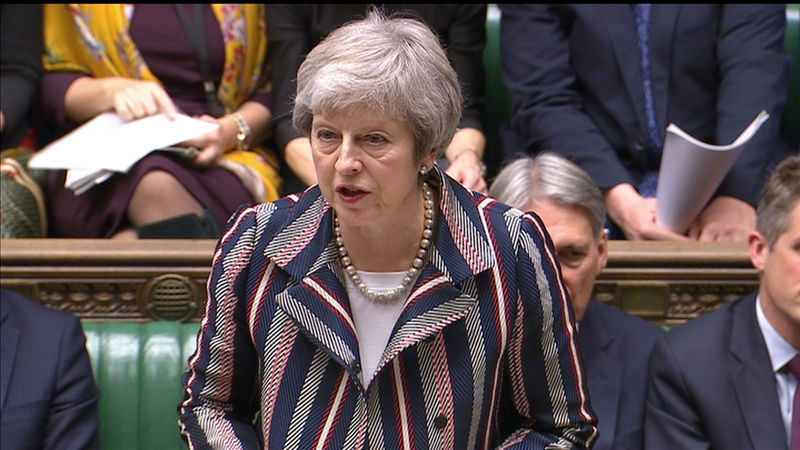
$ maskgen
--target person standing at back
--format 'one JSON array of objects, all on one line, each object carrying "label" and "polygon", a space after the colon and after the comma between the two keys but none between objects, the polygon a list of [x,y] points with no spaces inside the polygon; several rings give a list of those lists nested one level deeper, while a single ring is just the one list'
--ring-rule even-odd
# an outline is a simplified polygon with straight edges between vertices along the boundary
[{"label": "person standing at back", "polygon": [[[604,194],[613,238],[683,240],[745,240],[755,225],[755,204],[770,170],[790,151],[778,136],[782,112],[786,103],[791,58],[785,47],[786,6],[779,4],[501,4],[501,50],[504,79],[514,105],[510,120],[500,130],[505,159],[550,149],[569,158],[589,174]],[[689,227],[686,237],[655,222],[657,182],[665,131],[670,122],[702,141],[722,145],[732,143],[763,108],[771,115],[731,168],[712,198]]]},{"label": "person standing at back", "polygon": [[544,152],[532,157],[526,156],[509,163],[500,171],[490,187],[490,195],[496,199],[527,212],[534,212],[541,218],[551,236],[578,323],[578,341],[583,358],[592,405],[598,417],[599,437],[593,449],[643,449],[644,401],[648,377],[648,360],[655,341],[664,331],[654,324],[592,298],[595,279],[605,268],[608,256],[608,238],[603,228],[606,218],[602,194],[587,174],[572,162],[554,153]]}]

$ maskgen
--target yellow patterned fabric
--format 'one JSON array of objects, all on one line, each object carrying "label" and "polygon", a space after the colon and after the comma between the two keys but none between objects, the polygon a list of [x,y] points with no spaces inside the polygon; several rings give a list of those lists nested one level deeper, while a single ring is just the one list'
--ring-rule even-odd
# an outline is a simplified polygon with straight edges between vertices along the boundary
[{"label": "yellow patterned fabric", "polygon": [[[46,4],[44,9],[45,51],[43,62],[45,70],[81,72],[97,77],[123,77],[158,82],[145,63],[131,37],[129,31],[134,4]],[[257,93],[271,88],[266,80],[266,62],[267,48],[265,8],[263,4],[212,4],[212,8],[220,25],[225,45],[225,66],[217,94],[228,113],[234,112],[239,106]],[[254,153],[250,155],[241,155],[236,152],[225,154],[227,158],[246,164],[257,171],[262,177],[266,190],[266,197],[263,202],[278,199],[281,180],[277,172],[278,158],[272,150],[262,147],[251,147]]]}]

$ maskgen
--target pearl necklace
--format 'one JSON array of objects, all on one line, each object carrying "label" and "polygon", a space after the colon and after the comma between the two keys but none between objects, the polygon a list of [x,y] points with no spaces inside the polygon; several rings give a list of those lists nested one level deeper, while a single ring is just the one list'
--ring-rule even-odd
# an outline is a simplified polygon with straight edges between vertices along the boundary
[{"label": "pearl necklace", "polygon": [[423,265],[430,246],[435,212],[434,207],[433,194],[428,184],[423,181],[424,208],[424,227],[417,254],[402,280],[401,284],[387,291],[379,292],[370,289],[358,274],[350,259],[340,232],[340,226],[338,217],[334,217],[334,232],[343,269],[356,287],[367,299],[373,303],[384,305],[393,303],[399,295],[407,290],[418,275]]}]

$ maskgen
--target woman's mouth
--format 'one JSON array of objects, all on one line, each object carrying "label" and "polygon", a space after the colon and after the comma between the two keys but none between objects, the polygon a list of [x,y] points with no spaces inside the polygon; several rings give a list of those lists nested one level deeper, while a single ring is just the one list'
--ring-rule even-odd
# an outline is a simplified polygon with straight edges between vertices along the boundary
[{"label": "woman's mouth", "polygon": [[353,187],[346,187],[342,186],[337,188],[336,190],[339,195],[341,199],[347,202],[354,202],[358,200],[367,194],[367,192],[363,190]]}]

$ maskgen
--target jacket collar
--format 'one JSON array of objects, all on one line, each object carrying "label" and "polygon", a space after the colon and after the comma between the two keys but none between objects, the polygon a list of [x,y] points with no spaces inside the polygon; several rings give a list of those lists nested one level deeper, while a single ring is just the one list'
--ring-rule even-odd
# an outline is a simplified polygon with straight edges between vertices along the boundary
[{"label": "jacket collar", "polygon": [[[616,4],[614,5],[596,5],[604,10],[600,16],[604,18],[607,33],[614,50],[619,70],[623,78],[641,130],[648,130],[642,79],[640,50],[632,11],[629,4]],[[675,27],[680,6],[673,4],[653,4],[651,11],[650,30],[649,34],[651,71],[650,75],[657,125],[661,131],[666,128],[666,119],[670,74],[669,67],[672,60]]]},{"label": "jacket collar", "polygon": [[731,372],[731,380],[734,386],[747,431],[753,448],[785,448],[785,436],[776,395],[776,383],[767,351],[756,317],[755,302],[756,294],[752,293],[741,301],[735,303],[731,308],[732,320],[730,330],[730,351],[738,365]]},{"label": "jacket collar", "polygon": [[[495,255],[483,225],[484,209],[490,199],[469,192],[451,178],[446,175],[435,165],[430,186],[440,192],[438,226],[431,254],[441,257],[433,257],[428,260],[455,285],[465,280],[496,265]],[[324,199],[317,185],[296,197],[297,202],[286,222],[286,226],[272,240],[280,245],[268,245],[264,255],[297,280],[303,279],[311,272],[337,261],[337,253],[332,231],[333,213],[331,205]]]},{"label": "jacket collar", "polygon": [[[477,302],[477,291],[472,277],[497,265],[494,249],[485,231],[485,208],[494,200],[469,192],[435,166],[428,182],[440,193],[438,223],[428,259],[410,293],[409,298],[391,336],[379,368],[403,349],[437,332],[450,323],[466,315]],[[276,295],[276,301],[298,325],[304,334],[357,376],[357,339],[332,231],[333,209],[322,195],[317,185],[296,196],[296,203],[283,229],[277,233],[265,251],[265,255],[292,278],[286,290]]]}]

